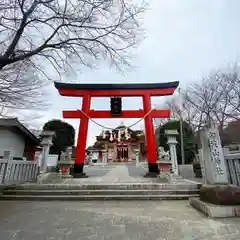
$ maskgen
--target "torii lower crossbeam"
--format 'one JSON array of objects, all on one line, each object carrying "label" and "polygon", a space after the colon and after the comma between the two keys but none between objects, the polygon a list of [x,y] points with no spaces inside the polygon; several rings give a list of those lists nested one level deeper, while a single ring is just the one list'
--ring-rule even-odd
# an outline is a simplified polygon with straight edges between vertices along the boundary
[{"label": "torii lower crossbeam", "polygon": [[151,110],[151,96],[157,96],[172,95],[179,84],[178,82],[147,84],[79,84],[59,83],[55,82],[55,86],[62,96],[66,96],[83,97],[82,106],[81,110],[63,111],[63,118],[78,118],[81,120],[79,130],[77,144],[75,165],[74,167],[75,177],[85,177],[83,169],[85,158],[85,151],[86,147],[89,118],[114,118],[109,111],[103,110],[102,111],[90,110],[91,97],[95,96],[100,97],[125,96],[130,97],[137,96],[141,96],[143,100],[143,109],[137,110],[126,110],[122,111],[121,118],[144,118],[145,125],[148,168],[149,172],[145,175],[151,177],[156,177],[159,172],[157,164],[157,155],[153,123],[152,118],[168,118],[170,115],[170,110]]},{"label": "torii lower crossbeam", "polygon": [[[141,110],[126,110],[122,111],[121,116],[112,116],[110,111],[104,110],[90,110],[88,114],[89,117],[92,118],[143,118],[145,115],[145,111],[140,109]],[[171,111],[169,110],[157,110],[153,109],[149,114],[150,117],[153,118],[169,118],[171,113]],[[79,110],[67,110],[63,111],[63,118],[75,118],[80,119],[85,116],[84,113]]]}]

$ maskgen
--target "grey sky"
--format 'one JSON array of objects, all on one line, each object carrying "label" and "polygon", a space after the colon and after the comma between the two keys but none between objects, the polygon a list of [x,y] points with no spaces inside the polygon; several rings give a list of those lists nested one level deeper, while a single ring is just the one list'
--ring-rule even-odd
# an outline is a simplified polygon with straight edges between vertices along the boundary
[{"label": "grey sky", "polygon": [[[145,15],[143,20],[146,31],[146,38],[139,47],[136,52],[134,63],[137,66],[135,70],[130,72],[124,76],[103,64],[96,70],[83,69],[82,72],[74,76],[75,80],[82,83],[91,82],[105,83],[109,82],[113,83],[134,82],[162,82],[179,80],[182,87],[186,87],[188,83],[199,81],[203,75],[207,75],[210,71],[224,66],[228,63],[231,63],[238,59],[240,47],[240,31],[239,27],[240,17],[239,13],[240,2],[237,0],[149,0],[151,9]],[[66,98],[59,96],[52,85],[51,94],[52,107],[44,116],[40,121],[43,123],[53,118],[61,118],[62,109],[79,109],[81,105],[81,99],[75,98]],[[123,98],[123,107],[126,109],[136,109],[141,108],[141,102],[140,98]],[[109,105],[109,99],[101,98],[92,100],[92,108],[97,109],[108,109]],[[95,137],[101,130],[101,128],[90,122],[88,137],[88,144],[93,144]],[[97,119],[96,121],[110,127],[116,127],[121,121],[121,119],[113,120],[101,120]],[[78,133],[79,120],[73,120],[67,119],[66,121],[73,125]],[[154,98],[152,102],[158,105],[162,103],[163,98]],[[138,119],[125,119],[124,123],[128,125],[133,123]],[[139,128],[143,127],[143,122],[134,127]]]}]

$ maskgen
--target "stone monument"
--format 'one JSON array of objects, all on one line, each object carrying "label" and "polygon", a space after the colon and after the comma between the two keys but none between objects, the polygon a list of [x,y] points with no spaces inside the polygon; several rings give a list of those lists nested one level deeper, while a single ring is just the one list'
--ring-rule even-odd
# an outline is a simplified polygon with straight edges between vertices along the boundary
[{"label": "stone monument", "polygon": [[226,217],[240,217],[240,187],[238,186],[229,184],[228,180],[228,176],[223,150],[221,144],[218,127],[210,122],[210,123],[203,128],[200,132],[201,145],[200,156],[201,163],[203,166],[203,175],[205,179],[205,184],[200,189],[200,198],[190,198],[190,205],[199,210],[203,212],[208,216],[215,218]]},{"label": "stone monument", "polygon": [[204,177],[206,183],[211,184],[227,184],[228,180],[227,171],[224,158],[223,150],[221,146],[221,142],[218,129],[217,127],[210,123],[210,124],[200,131],[201,148],[200,153],[200,162],[202,166],[203,177]]}]

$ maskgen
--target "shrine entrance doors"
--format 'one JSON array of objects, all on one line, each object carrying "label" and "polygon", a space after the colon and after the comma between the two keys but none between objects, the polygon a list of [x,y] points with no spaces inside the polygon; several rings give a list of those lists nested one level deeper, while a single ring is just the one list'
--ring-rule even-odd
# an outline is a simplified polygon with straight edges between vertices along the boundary
[{"label": "shrine entrance doors", "polygon": [[123,162],[128,161],[128,145],[124,144],[119,144],[121,145],[117,145],[117,159],[118,161]]}]

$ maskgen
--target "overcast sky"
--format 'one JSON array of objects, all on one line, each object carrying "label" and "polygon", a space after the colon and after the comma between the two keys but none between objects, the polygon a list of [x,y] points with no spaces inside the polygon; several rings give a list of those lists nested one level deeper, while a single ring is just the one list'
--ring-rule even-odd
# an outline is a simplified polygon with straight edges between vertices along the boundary
[{"label": "overcast sky", "polygon": [[[128,73],[124,76],[114,70],[109,69],[104,63],[98,70],[83,69],[73,80],[83,83],[104,83],[165,82],[179,80],[181,87],[185,88],[189,83],[200,81],[202,76],[206,75],[215,69],[226,66],[227,63],[232,63],[238,59],[240,47],[240,27],[239,29],[240,17],[239,13],[240,7],[240,0],[234,0],[149,0],[151,9],[145,14],[143,20],[146,31],[146,38],[139,47],[136,52],[134,63],[137,67],[135,70]],[[59,96],[57,91],[52,85],[51,94],[51,107],[39,121],[43,123],[54,118],[61,118],[62,110],[71,109],[73,110],[81,108],[81,99],[77,98],[67,98]],[[123,98],[123,109],[138,109],[142,107],[142,102],[140,98]],[[95,140],[95,136],[103,129],[90,121],[88,136],[88,145],[92,144]],[[91,107],[95,109],[109,109],[109,99],[104,98],[98,99],[93,98]],[[115,127],[121,123],[122,119],[111,119],[101,120],[97,119],[96,121],[109,127]],[[66,121],[73,125],[78,133],[79,120],[75,120],[67,119]],[[153,98],[153,104],[159,105],[163,102],[164,98]],[[137,119],[125,119],[124,122],[127,125],[134,123]],[[136,125],[135,129],[140,129],[144,126],[143,122]]]}]

